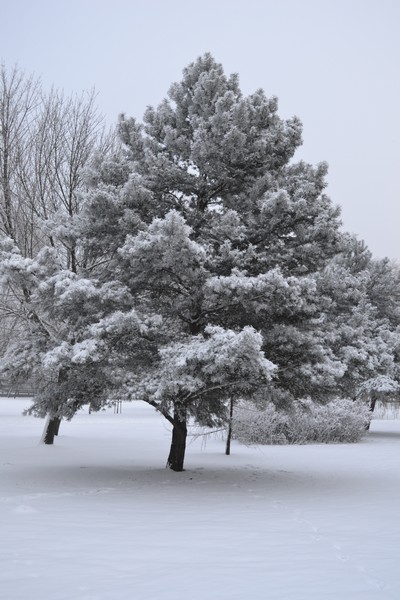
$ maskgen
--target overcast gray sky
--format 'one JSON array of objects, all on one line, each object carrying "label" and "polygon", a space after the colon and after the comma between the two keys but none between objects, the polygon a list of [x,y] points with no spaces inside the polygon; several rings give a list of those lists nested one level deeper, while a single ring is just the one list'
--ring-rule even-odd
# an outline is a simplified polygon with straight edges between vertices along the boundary
[{"label": "overcast gray sky", "polygon": [[304,144],[296,156],[313,163],[325,160],[329,163],[328,193],[335,204],[341,205],[344,228],[363,238],[376,256],[400,259],[400,0],[53,0],[0,0],[1,33],[0,57],[8,68],[16,64],[27,73],[39,75],[46,87],[54,86],[68,93],[97,88],[99,110],[114,124],[120,111],[140,119],[146,106],[160,103],[173,81],[179,81],[183,67],[209,50],[228,73],[239,72],[242,90],[246,95],[261,87],[270,95],[278,95],[281,117],[299,116],[304,126]]}]

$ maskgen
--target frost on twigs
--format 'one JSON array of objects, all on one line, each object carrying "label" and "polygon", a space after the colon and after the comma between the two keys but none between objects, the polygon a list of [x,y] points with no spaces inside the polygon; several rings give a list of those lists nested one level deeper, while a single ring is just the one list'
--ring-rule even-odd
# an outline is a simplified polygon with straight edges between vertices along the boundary
[{"label": "frost on twigs", "polygon": [[238,332],[215,326],[208,326],[204,333],[181,342],[173,343],[160,350],[160,362],[152,377],[147,378],[142,389],[143,397],[152,403],[156,403],[163,410],[170,410],[177,400],[200,424],[211,425],[226,420],[226,408],[225,403],[228,398],[237,397],[244,394],[249,397],[259,388],[268,384],[273,376],[276,367],[262,353],[262,336],[251,327],[247,327]]},{"label": "frost on twigs", "polygon": [[325,405],[319,405],[309,401],[295,401],[288,412],[279,412],[271,402],[262,410],[251,404],[240,405],[235,409],[233,423],[233,438],[246,445],[259,444],[298,444],[313,443],[358,442],[365,433],[365,430],[370,418],[368,407],[361,402],[343,399],[336,399]]},{"label": "frost on twigs", "polygon": [[376,393],[382,396],[389,395],[394,395],[399,392],[400,388],[400,384],[391,377],[385,375],[381,375],[374,378],[372,378],[366,381],[359,387],[358,394],[359,398],[367,397],[374,393]]}]

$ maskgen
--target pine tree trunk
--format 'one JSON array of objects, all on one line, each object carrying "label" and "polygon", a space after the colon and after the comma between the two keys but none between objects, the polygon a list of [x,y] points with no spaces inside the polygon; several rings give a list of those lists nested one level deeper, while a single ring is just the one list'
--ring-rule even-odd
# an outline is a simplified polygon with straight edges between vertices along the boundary
[{"label": "pine tree trunk", "polygon": [[229,422],[228,420],[228,423],[227,436],[225,452],[226,455],[230,455],[231,451],[232,426],[233,416],[233,399],[230,399]]},{"label": "pine tree trunk", "polygon": [[[54,444],[54,437],[58,436],[61,420],[61,418],[49,415],[47,419],[45,427],[42,438],[42,443],[49,445]],[[61,384],[67,380],[68,369],[63,368],[59,370],[58,379],[58,383]]]},{"label": "pine tree trunk", "polygon": [[52,417],[48,416],[45,425],[41,441],[46,445],[54,445],[54,436],[58,435],[61,419],[57,417]]},{"label": "pine tree trunk", "polygon": [[58,437],[59,431],[61,420],[60,418],[54,418],[55,423],[54,426],[54,435]]},{"label": "pine tree trunk", "polygon": [[186,445],[187,429],[186,416],[182,416],[182,414],[175,409],[174,412],[172,439],[170,450],[167,462],[167,467],[177,472],[183,471]]}]

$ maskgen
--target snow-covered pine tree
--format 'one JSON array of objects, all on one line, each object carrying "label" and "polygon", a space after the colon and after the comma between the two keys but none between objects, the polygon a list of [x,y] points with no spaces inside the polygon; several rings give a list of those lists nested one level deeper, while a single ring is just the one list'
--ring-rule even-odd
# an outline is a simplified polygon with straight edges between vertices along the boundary
[{"label": "snow-covered pine tree", "polygon": [[320,325],[325,341],[327,350],[343,372],[334,384],[337,395],[353,398],[360,397],[368,400],[372,411],[378,395],[395,394],[399,384],[399,364],[400,332],[398,324],[398,304],[397,299],[400,292],[396,270],[388,260],[378,261],[374,260],[366,245],[350,235],[346,234],[344,248],[317,277],[319,295],[326,298],[325,309],[321,312]]},{"label": "snow-covered pine tree", "polygon": [[[325,394],[327,376],[332,383],[342,373],[327,351],[318,324],[322,304],[317,294],[316,274],[343,248],[338,211],[324,194],[326,167],[290,162],[301,141],[301,124],[297,118],[283,120],[277,114],[277,98],[267,98],[262,90],[244,98],[236,76],[226,77],[221,66],[208,53],[184,69],[182,81],[171,86],[167,99],[158,107],[146,110],[143,125],[121,116],[119,130],[125,149],[123,158],[99,164],[82,223],[82,232],[88,252],[99,266],[92,273],[105,280],[116,279],[130,290],[135,306],[144,312],[150,309],[162,318],[158,357],[145,380],[126,386],[128,395],[145,399],[163,413],[173,426],[173,442],[168,463],[173,470],[183,469],[187,417],[208,424],[227,417],[225,400],[233,396],[260,393],[278,403],[309,395]],[[245,332],[253,340],[251,357],[262,351],[277,367],[274,372],[257,368],[257,363],[250,363],[245,348],[227,342]],[[203,352],[217,331],[219,340],[227,339],[225,361],[218,370],[218,354]],[[211,397],[209,371],[215,379]],[[241,373],[242,383],[234,374]]]},{"label": "snow-covered pine tree", "polygon": [[375,308],[377,317],[385,328],[385,339],[387,340],[388,348],[392,356],[392,362],[389,369],[363,384],[360,394],[364,393],[369,388],[370,409],[372,413],[378,399],[399,399],[400,393],[400,269],[399,264],[386,258],[379,260],[372,260],[369,269],[369,278],[367,286],[368,299]]},{"label": "snow-covered pine tree", "polygon": [[184,69],[182,82],[172,85],[168,98],[159,107],[146,110],[143,125],[122,116],[118,128],[124,147],[113,155],[98,156],[85,176],[92,188],[84,197],[85,208],[63,228],[54,228],[55,235],[79,245],[80,269],[42,273],[36,265],[25,265],[23,271],[33,287],[31,295],[43,320],[66,324],[54,340],[41,348],[39,368],[50,368],[62,376],[62,381],[54,382],[38,398],[34,411],[70,417],[85,401],[100,409],[113,393],[126,398],[145,400],[166,417],[173,427],[168,466],[177,471],[183,470],[188,418],[206,426],[228,420],[227,402],[250,397],[282,406],[305,397],[320,400],[353,390],[368,376],[379,373],[392,361],[387,343],[374,353],[373,342],[386,339],[382,321],[377,323],[375,306],[368,298],[365,251],[349,251],[348,237],[340,233],[339,211],[324,194],[326,166],[291,162],[301,139],[301,126],[297,118],[286,121],[278,117],[276,98],[268,99],[262,91],[244,98],[235,75],[227,79],[222,68],[208,53]]},{"label": "snow-covered pine tree", "polygon": [[49,416],[43,438],[46,444],[45,436],[54,435],[58,419],[70,419],[84,405],[89,405],[91,410],[98,410],[110,401],[110,389],[119,389],[124,378],[119,371],[119,363],[113,364],[109,348],[113,348],[114,353],[125,366],[133,362],[137,371],[148,362],[157,350],[152,339],[152,330],[158,327],[159,319],[141,315],[132,308],[132,296],[124,286],[114,282],[100,282],[92,278],[88,279],[69,270],[60,268],[57,252],[50,248],[45,248],[33,259],[23,257],[11,240],[3,240],[0,252],[0,283],[20,291],[22,296],[19,317],[21,326],[3,355],[1,365],[3,374],[34,379],[36,391],[34,402],[29,412],[41,417]]},{"label": "snow-covered pine tree", "polygon": [[[12,380],[34,376],[33,386],[40,392],[47,377],[40,375],[38,359],[41,355],[39,349],[44,339],[46,348],[63,340],[64,324],[55,322],[55,312],[48,322],[48,312],[36,301],[38,288],[47,277],[54,277],[55,270],[76,273],[85,261],[85,257],[79,254],[76,237],[73,232],[74,220],[81,210],[80,193],[84,187],[83,174],[97,148],[106,150],[113,138],[105,135],[101,117],[97,113],[94,93],[70,98],[54,90],[46,95],[37,81],[26,76],[16,68],[9,71],[2,65],[0,71],[0,228],[4,237],[1,254],[0,318],[3,330],[7,332],[1,350],[0,372]],[[60,423],[53,406],[49,409],[54,418],[49,420],[43,438],[46,443],[51,443]],[[38,356],[33,356],[34,368],[30,370],[29,348]],[[65,384],[65,371],[59,370],[60,387]],[[13,354],[20,357],[26,355],[26,361],[13,360]],[[49,259],[48,269],[44,262]]]}]

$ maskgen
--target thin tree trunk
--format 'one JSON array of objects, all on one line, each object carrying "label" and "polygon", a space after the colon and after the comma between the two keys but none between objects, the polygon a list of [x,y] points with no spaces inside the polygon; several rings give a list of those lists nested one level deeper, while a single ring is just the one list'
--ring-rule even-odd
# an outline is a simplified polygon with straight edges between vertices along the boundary
[{"label": "thin tree trunk", "polygon": [[13,239],[15,238],[14,224],[12,214],[12,201],[10,185],[10,176],[8,160],[8,149],[6,145],[3,154],[3,171],[2,176],[3,182],[3,197],[5,217],[4,221],[5,228],[7,235]]},{"label": "thin tree trunk", "polygon": [[230,455],[231,451],[232,426],[233,418],[233,400],[232,398],[230,399],[229,416],[228,427],[227,432],[227,436],[225,452],[226,455]]},{"label": "thin tree trunk", "polygon": [[367,432],[370,428],[371,421],[372,419],[372,415],[375,409],[376,403],[378,399],[378,396],[376,392],[372,391],[371,394],[370,402],[369,406],[369,410],[371,414],[371,418],[366,427]]},{"label": "thin tree trunk", "polygon": [[46,421],[41,441],[43,443],[46,445],[54,445],[54,438],[58,433],[60,425],[61,419],[57,417],[52,417],[49,415],[46,420]]},{"label": "thin tree trunk", "polygon": [[177,472],[183,471],[186,445],[187,429],[186,416],[175,408],[174,413],[173,423],[172,440],[169,454],[167,462],[167,467]]}]

